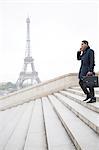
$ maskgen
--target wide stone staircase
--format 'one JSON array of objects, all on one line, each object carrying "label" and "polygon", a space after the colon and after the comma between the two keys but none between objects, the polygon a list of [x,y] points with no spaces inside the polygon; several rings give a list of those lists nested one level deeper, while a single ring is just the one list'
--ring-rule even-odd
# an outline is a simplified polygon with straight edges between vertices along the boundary
[{"label": "wide stone staircase", "polygon": [[[77,150],[99,150],[99,88],[96,88],[95,91],[97,99],[97,102],[95,103],[90,104],[90,103],[83,102],[84,96],[84,95],[79,86],[70,86],[72,87],[65,88],[56,92],[53,92],[45,96],[42,96],[26,102],[12,107],[10,105],[10,107],[0,111],[0,150]],[[2,105],[3,101],[2,99],[0,105]]]}]

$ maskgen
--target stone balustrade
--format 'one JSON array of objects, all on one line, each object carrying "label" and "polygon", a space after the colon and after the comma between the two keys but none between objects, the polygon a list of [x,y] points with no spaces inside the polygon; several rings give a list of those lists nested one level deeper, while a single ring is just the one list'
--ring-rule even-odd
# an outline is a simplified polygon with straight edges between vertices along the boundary
[{"label": "stone balustrade", "polygon": [[22,104],[25,102],[30,102],[28,101],[34,100],[41,97],[46,96],[49,94],[51,94],[55,92],[57,92],[64,89],[65,87],[65,89],[72,86],[76,86],[78,85],[78,81],[77,74],[75,73],[71,73],[69,74],[68,74],[52,79],[34,86],[31,86],[27,88],[22,89],[8,95],[1,98],[0,99],[0,110],[4,110],[8,108]]}]

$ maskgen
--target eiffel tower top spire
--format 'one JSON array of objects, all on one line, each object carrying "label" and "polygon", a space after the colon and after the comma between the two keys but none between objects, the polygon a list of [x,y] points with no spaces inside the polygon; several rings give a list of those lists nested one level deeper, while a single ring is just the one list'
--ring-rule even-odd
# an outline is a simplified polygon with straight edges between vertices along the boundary
[{"label": "eiffel tower top spire", "polygon": [[27,43],[26,52],[26,56],[30,57],[31,56],[30,49],[30,18],[28,16],[26,20],[27,26],[27,40],[26,45]]}]

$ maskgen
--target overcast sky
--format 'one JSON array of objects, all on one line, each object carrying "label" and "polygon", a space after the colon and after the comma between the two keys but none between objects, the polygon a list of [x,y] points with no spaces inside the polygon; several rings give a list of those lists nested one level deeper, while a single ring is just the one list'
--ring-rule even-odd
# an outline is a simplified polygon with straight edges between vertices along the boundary
[{"label": "overcast sky", "polygon": [[19,76],[19,74],[23,69],[25,53],[26,49],[26,30],[27,28],[26,19],[29,15],[30,19],[30,30],[31,48],[32,56],[34,59],[35,70],[38,72],[39,78],[43,81],[47,80],[69,73],[78,72],[79,70],[80,62],[76,60],[76,54],[79,49],[82,40],[88,40],[91,48],[94,49],[96,62],[95,71],[99,71],[99,5],[98,0],[72,0],[74,1],[66,0],[30,0],[32,1],[26,0],[15,0],[11,1],[7,0],[2,0],[0,3],[0,82],[11,81],[16,82]]}]

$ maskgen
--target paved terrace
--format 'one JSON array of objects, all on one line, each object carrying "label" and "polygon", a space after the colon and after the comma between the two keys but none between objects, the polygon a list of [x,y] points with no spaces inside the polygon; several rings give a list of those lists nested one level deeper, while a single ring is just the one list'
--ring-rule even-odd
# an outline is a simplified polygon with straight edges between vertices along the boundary
[{"label": "paved terrace", "polygon": [[0,150],[99,150],[99,89],[97,88],[95,89],[97,100],[97,102],[92,104],[87,104],[83,102],[84,96],[78,84],[77,74],[68,74],[40,84],[34,87],[29,87],[11,94],[0,99]]}]

